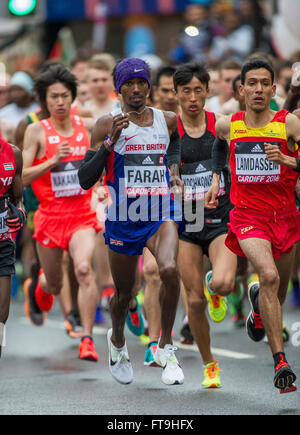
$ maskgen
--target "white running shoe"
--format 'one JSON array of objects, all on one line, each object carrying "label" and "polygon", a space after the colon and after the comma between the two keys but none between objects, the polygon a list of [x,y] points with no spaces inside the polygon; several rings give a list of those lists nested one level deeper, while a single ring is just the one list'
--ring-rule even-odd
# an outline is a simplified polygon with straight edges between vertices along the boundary
[{"label": "white running shoe", "polygon": [[122,384],[130,384],[133,380],[133,371],[131,363],[129,357],[127,348],[126,343],[122,348],[118,349],[114,347],[111,341],[112,329],[108,329],[107,338],[109,353],[109,369],[113,377],[117,381]]},{"label": "white running shoe", "polygon": [[175,351],[177,348],[169,344],[166,344],[163,350],[157,346],[157,350],[154,355],[155,362],[160,366],[163,367],[162,377],[161,378],[163,383],[167,385],[183,384],[184,380],[184,375],[182,370],[175,355]]}]

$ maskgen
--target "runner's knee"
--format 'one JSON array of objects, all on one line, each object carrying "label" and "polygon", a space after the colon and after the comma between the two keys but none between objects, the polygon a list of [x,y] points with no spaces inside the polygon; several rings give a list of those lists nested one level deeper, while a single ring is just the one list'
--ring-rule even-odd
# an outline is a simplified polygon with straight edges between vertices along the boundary
[{"label": "runner's knee", "polygon": [[194,294],[189,297],[188,298],[188,303],[189,311],[190,311],[194,314],[203,313],[205,310],[207,306],[207,301],[205,295],[196,295]]},{"label": "runner's knee", "polygon": [[221,295],[225,296],[231,293],[231,292],[234,288],[235,282],[235,276],[228,275],[224,275],[224,276],[217,277],[213,277],[213,279],[211,287],[214,292]]},{"label": "runner's knee", "polygon": [[260,274],[259,278],[260,286],[268,288],[272,287],[278,287],[280,282],[280,280],[278,272],[276,268],[267,268]]},{"label": "runner's knee", "polygon": [[75,268],[75,274],[79,284],[83,283],[88,284],[90,280],[92,277],[91,268],[90,264],[86,261],[81,261]]},{"label": "runner's knee", "polygon": [[175,262],[171,262],[169,263],[164,265],[159,268],[159,276],[163,283],[170,283],[170,282],[179,280],[178,271],[177,267]]}]

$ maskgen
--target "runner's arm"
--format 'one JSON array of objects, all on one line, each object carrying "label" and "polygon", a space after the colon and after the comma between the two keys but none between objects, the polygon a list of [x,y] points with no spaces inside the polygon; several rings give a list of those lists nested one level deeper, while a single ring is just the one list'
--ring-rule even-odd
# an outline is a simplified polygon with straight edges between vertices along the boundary
[{"label": "runner's arm", "polygon": [[16,165],[16,170],[14,179],[12,184],[8,192],[9,197],[8,206],[9,209],[8,216],[6,219],[6,223],[9,228],[8,232],[13,233],[18,232],[23,226],[26,220],[26,215],[25,208],[23,202],[23,195],[22,172],[23,164],[22,153],[18,147],[11,145],[14,152]]},{"label": "runner's arm", "polygon": [[218,200],[216,198],[219,191],[220,174],[225,166],[227,160],[228,148],[228,141],[230,137],[230,116],[222,116],[217,119],[215,127],[217,135],[214,142],[212,150],[212,183],[210,188],[205,196],[205,208],[212,209],[216,208],[218,204]]},{"label": "runner's arm", "polygon": [[180,166],[181,152],[180,139],[177,127],[177,116],[172,112],[164,112],[164,114],[168,128],[170,137],[170,143],[167,152],[169,171],[170,169],[170,183],[171,187],[178,188],[183,191],[183,183],[180,177],[180,172],[179,170]]},{"label": "runner's arm", "polygon": [[114,117],[108,115],[100,118],[93,129],[90,148],[87,152],[78,172],[79,182],[83,189],[87,190],[97,183],[101,176],[105,167],[108,158],[120,136],[122,129],[129,126],[128,115],[120,114]]},{"label": "runner's arm", "polygon": [[[283,154],[278,146],[269,144],[270,143],[265,143],[265,150],[268,160],[274,162],[278,164],[285,165],[291,168],[297,172],[300,172],[300,159]],[[296,143],[300,149],[300,121],[297,116],[292,114],[288,114],[286,118],[286,130],[288,141],[292,141],[293,144]]]},{"label": "runner's arm", "polygon": [[70,148],[67,142],[65,142],[59,145],[57,152],[53,157],[40,164],[33,166],[32,165],[35,159],[38,154],[40,148],[40,144],[43,139],[43,131],[41,126],[38,122],[33,124],[29,125],[25,132],[24,140],[23,161],[23,171],[22,175],[23,183],[26,186],[30,184],[35,180],[39,178],[47,172],[58,164],[63,158],[69,156]]}]

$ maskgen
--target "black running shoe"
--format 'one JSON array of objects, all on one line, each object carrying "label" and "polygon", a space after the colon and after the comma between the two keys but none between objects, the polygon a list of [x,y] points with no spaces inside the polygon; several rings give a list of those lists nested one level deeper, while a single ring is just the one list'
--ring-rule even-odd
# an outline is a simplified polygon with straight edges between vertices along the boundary
[{"label": "black running shoe", "polygon": [[194,344],[194,338],[191,331],[190,327],[188,323],[185,323],[181,329],[180,333],[182,337],[181,343],[184,344]]},{"label": "black running shoe", "polygon": [[259,282],[252,282],[248,287],[248,298],[251,306],[251,310],[248,316],[246,323],[246,328],[248,336],[255,342],[261,341],[265,335],[265,331],[260,314],[259,313],[258,304]]},{"label": "black running shoe", "polygon": [[82,338],[83,336],[83,328],[81,322],[80,315],[78,310],[72,310],[69,314],[65,321],[65,329],[67,334],[72,338]]},{"label": "black running shoe", "polygon": [[37,326],[41,326],[44,324],[46,317],[46,313],[41,310],[37,304],[35,298],[35,292],[36,282],[34,283],[32,279],[28,277],[24,283],[24,294],[25,298],[24,305],[24,310],[26,315],[30,322]]},{"label": "black running shoe", "polygon": [[279,364],[275,367],[274,386],[279,389],[284,389],[292,387],[296,379],[296,375],[295,374],[288,363],[282,359]]}]

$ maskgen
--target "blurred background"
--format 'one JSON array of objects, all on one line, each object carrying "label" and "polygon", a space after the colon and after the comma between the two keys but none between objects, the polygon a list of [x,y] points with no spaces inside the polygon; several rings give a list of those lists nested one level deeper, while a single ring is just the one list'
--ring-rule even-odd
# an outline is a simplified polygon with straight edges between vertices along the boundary
[{"label": "blurred background", "polygon": [[282,60],[300,61],[300,0],[295,0],[0,0],[0,61],[5,63],[9,75],[20,69],[35,74],[42,62],[48,59],[59,59],[70,65],[78,55],[83,59],[99,52],[109,52],[117,59],[127,56],[145,56],[154,70],[163,64],[177,64],[191,60],[202,61],[214,67],[225,59],[231,58],[241,62],[253,51],[262,51]]}]

